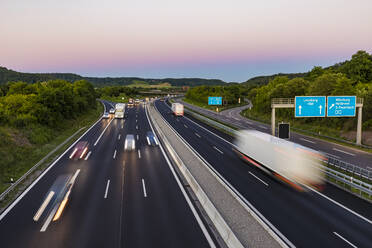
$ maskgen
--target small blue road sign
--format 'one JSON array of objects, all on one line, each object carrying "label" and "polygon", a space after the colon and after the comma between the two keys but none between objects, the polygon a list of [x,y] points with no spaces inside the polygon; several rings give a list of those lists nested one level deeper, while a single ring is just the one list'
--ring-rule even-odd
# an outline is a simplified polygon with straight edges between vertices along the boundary
[{"label": "small blue road sign", "polygon": [[326,107],[326,97],[324,96],[296,96],[295,99],[295,117],[325,117]]},{"label": "small blue road sign", "polygon": [[327,99],[327,116],[330,117],[354,117],[356,113],[356,96],[328,96]]},{"label": "small blue road sign", "polygon": [[222,105],[222,97],[208,97],[208,105]]}]

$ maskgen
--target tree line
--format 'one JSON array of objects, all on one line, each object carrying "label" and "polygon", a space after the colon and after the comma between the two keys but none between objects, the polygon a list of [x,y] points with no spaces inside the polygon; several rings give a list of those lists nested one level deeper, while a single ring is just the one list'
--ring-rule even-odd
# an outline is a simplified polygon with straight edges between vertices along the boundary
[{"label": "tree line", "polygon": [[[351,60],[346,61],[327,68],[323,68],[318,66],[314,68],[303,76],[291,79],[286,76],[277,76],[266,85],[254,87],[248,94],[248,98],[252,100],[253,106],[251,111],[261,114],[270,114],[271,110],[271,98],[293,98],[297,96],[307,95],[312,96],[330,96],[355,95],[364,99],[363,114],[364,128],[372,128],[372,56],[364,51],[359,51],[352,56]],[[309,123],[316,121],[322,121],[334,127],[342,128],[346,126],[350,128],[355,126],[355,120],[352,118],[327,118],[323,120],[314,118],[307,118],[302,121]],[[287,109],[281,109],[277,112],[279,117],[286,119],[294,118],[294,111]]]},{"label": "tree line", "polygon": [[85,111],[89,109],[96,108],[96,92],[92,85],[88,82],[84,80],[75,81],[73,84],[63,80],[51,80],[32,84],[20,81],[18,82],[10,82],[0,86],[0,125],[7,125],[19,128],[31,128],[40,125],[50,127],[58,127],[60,123],[67,119],[72,119],[77,117]]}]

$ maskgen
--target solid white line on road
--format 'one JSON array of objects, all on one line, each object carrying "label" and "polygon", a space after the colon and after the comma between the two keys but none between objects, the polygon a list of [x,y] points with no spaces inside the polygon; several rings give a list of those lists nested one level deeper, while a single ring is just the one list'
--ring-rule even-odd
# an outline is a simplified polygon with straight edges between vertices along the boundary
[{"label": "solid white line on road", "polygon": [[216,147],[214,146],[212,147],[220,153],[223,154],[223,152]]},{"label": "solid white line on road", "polygon": [[350,242],[346,239],[336,232],[333,232],[334,234],[347,243],[351,246],[355,248],[357,248],[357,246],[356,246]]},{"label": "solid white line on road", "polygon": [[108,179],[105,192],[104,197],[106,200],[107,196],[110,183],[110,179],[109,181]]},{"label": "solid white line on road", "polygon": [[146,187],[145,186],[145,182],[143,178],[142,181],[143,191],[144,197],[147,197]]},{"label": "solid white line on road", "polygon": [[196,136],[200,138],[202,137],[197,133],[195,133]]},{"label": "solid white line on road", "polygon": [[269,185],[264,181],[252,173],[250,171],[249,174],[250,174],[262,183],[267,186]]},{"label": "solid white line on road", "polygon": [[139,149],[138,152],[138,157],[141,158],[141,154]]},{"label": "solid white line on road", "polygon": [[118,140],[120,140],[121,136],[121,134],[118,135]]},{"label": "solid white line on road", "polygon": [[55,193],[54,191],[50,191],[47,197],[38,210],[33,219],[34,221],[38,221],[40,217],[44,211],[47,206],[54,195]]},{"label": "solid white line on road", "polygon": [[335,148],[333,148],[333,150],[343,153],[353,156],[355,156],[355,154],[345,151]]},{"label": "solid white line on road", "polygon": [[372,224],[372,221],[365,217],[350,209],[338,202],[325,195],[314,189],[306,186],[306,188],[307,188],[315,193],[316,193],[328,200],[340,207],[344,209],[353,214],[362,219],[370,224]]},{"label": "solid white line on road", "polygon": [[94,144],[94,146],[96,146],[103,135],[106,130],[114,119],[111,119],[111,120],[108,124],[103,131]]},{"label": "solid white line on road", "polygon": [[184,127],[187,128],[188,128],[187,125],[184,124]]},{"label": "solid white line on road", "polygon": [[302,138],[300,138],[300,140],[314,144],[316,144],[316,142],[306,139]]},{"label": "solid white line on road", "polygon": [[117,151],[115,150],[114,152],[113,159],[117,158],[116,157]]},{"label": "solid white line on road", "polygon": [[88,159],[90,156],[92,152],[90,150],[84,160],[88,160]]},{"label": "solid white line on road", "polygon": [[139,139],[139,135],[137,133],[137,142]]},{"label": "solid white line on road", "polygon": [[[215,248],[216,247],[211,237],[204,224],[186,192],[174,170],[174,169],[169,160],[168,156],[167,156],[161,143],[159,145],[162,153],[164,157],[167,162],[168,166],[177,182],[177,183],[185,198],[188,204],[198,223],[211,248]],[[147,120],[150,125],[152,131],[155,133],[154,129],[149,119],[147,111],[145,111]]]},{"label": "solid white line on road", "polygon": [[268,129],[268,127],[261,125],[259,125],[259,127],[264,129]]}]

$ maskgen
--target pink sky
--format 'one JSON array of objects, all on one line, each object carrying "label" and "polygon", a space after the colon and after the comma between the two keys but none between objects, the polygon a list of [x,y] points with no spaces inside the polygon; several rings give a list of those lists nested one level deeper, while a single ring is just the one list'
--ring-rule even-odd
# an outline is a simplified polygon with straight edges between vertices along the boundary
[{"label": "pink sky", "polygon": [[255,0],[181,0],[138,0],[134,1],[112,0],[103,1],[93,0],[67,0],[63,1],[51,0],[2,0],[0,4],[0,65],[17,70],[29,72],[75,72],[83,75],[106,76],[182,77],[206,77],[219,78],[229,81],[244,81],[252,76],[282,72],[297,72],[311,69],[315,65],[328,65],[347,59],[358,50],[372,51],[372,1],[364,0],[349,1],[345,0],[314,0],[310,1],[270,0],[263,1]]}]

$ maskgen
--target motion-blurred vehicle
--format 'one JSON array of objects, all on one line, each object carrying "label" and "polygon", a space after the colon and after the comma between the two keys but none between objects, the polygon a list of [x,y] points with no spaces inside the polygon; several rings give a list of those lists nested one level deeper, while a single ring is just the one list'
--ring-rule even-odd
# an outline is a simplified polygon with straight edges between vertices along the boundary
[{"label": "motion-blurred vehicle", "polygon": [[89,145],[90,144],[86,141],[79,141],[75,146],[75,147],[69,158],[72,159],[76,158],[77,159],[83,159],[86,155],[88,151]]},{"label": "motion-blurred vehicle", "polygon": [[184,106],[182,104],[178,103],[172,103],[171,110],[172,108],[172,113],[176,116],[183,116],[184,114]]},{"label": "motion-blurred vehicle", "polygon": [[128,107],[133,107],[134,106],[134,102],[132,98],[129,98],[128,103]]},{"label": "motion-blurred vehicle", "polygon": [[133,134],[127,134],[126,137],[124,145],[124,149],[125,151],[130,150],[134,150],[135,148],[135,139]]},{"label": "motion-blurred vehicle", "polygon": [[317,188],[315,189],[322,190],[324,183],[324,175],[317,166],[324,157],[322,154],[317,151],[311,149],[283,139],[278,138],[274,136],[254,130],[244,130],[236,132],[236,152],[246,162],[259,168],[269,174],[299,191],[307,191],[308,187]]},{"label": "motion-blurred vehicle", "polygon": [[102,117],[104,119],[109,119],[110,117],[109,113],[105,112]]},{"label": "motion-blurred vehicle", "polygon": [[125,104],[123,103],[117,103],[115,106],[115,118],[119,118],[120,119],[124,118],[125,106]]},{"label": "motion-blurred vehicle", "polygon": [[157,139],[152,131],[148,131],[146,136],[148,145],[153,146],[157,146],[159,144],[157,140]]},{"label": "motion-blurred vehicle", "polygon": [[115,114],[115,109],[113,108],[112,107],[109,111],[110,114]]}]

